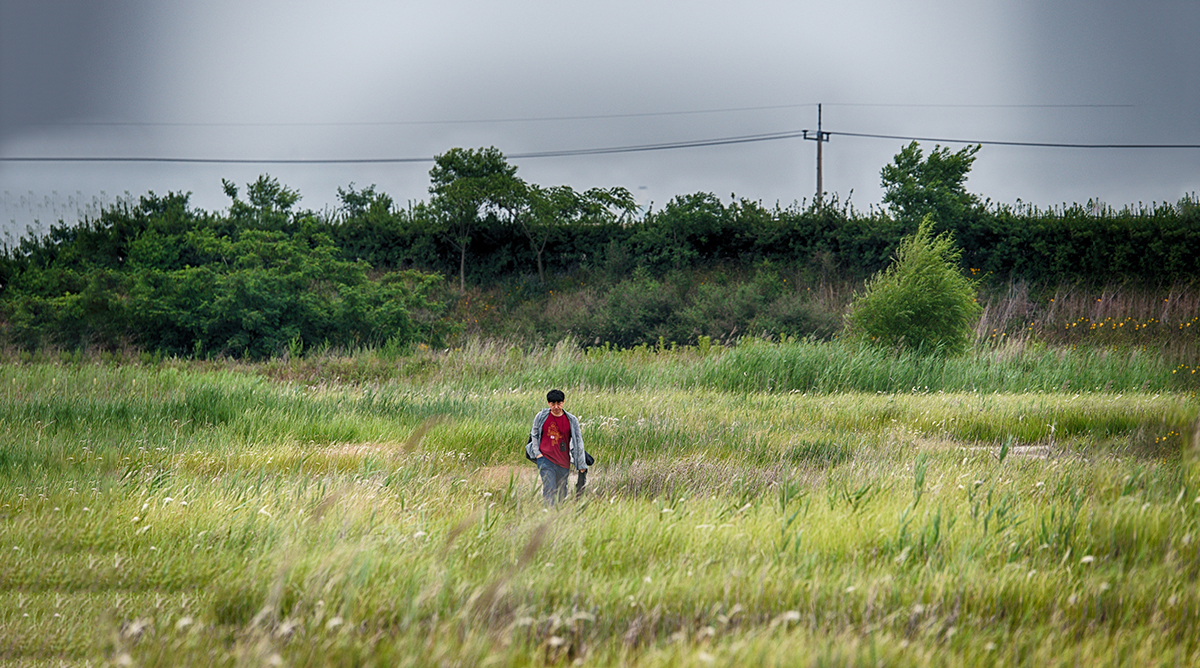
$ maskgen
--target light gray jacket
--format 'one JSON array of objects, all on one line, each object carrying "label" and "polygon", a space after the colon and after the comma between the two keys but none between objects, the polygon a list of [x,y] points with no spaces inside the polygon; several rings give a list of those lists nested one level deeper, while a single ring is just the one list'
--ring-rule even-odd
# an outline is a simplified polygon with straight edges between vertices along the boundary
[{"label": "light gray jacket", "polygon": [[[570,425],[570,444],[569,448],[571,464],[577,469],[587,469],[582,435],[578,419],[568,412],[564,411]],[[550,412],[550,408],[544,408],[535,415],[530,432],[530,439],[526,447],[528,457],[536,459],[540,453],[540,444],[542,433],[542,428]]]}]

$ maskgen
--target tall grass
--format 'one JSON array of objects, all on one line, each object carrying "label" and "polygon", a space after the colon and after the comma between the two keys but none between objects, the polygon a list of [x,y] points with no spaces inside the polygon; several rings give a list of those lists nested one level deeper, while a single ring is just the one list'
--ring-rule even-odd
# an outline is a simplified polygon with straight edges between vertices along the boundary
[{"label": "tall grass", "polygon": [[937,359],[838,340],[829,343],[804,340],[773,342],[750,338],[728,347],[705,342],[699,346],[640,346],[624,350],[601,347],[583,348],[570,338],[551,346],[526,346],[513,342],[474,339],[457,348],[440,350],[418,349],[406,356],[387,356],[373,350],[354,355],[326,354],[298,360],[276,361],[246,368],[279,379],[319,384],[327,379],[365,383],[399,382],[440,385],[471,391],[507,390],[524,387],[653,388],[708,389],[745,392],[901,392],[922,391],[1039,392],[1062,391],[1194,391],[1200,384],[1199,366],[1176,365],[1151,352],[1135,349],[1051,347],[1023,340],[980,346],[964,357]]},{"label": "tall grass", "polygon": [[988,290],[982,301],[984,312],[976,328],[977,338],[982,342],[997,344],[1012,340],[1025,342],[1036,341],[1055,346],[1116,347],[1122,349],[1142,350],[1163,358],[1173,365],[1182,364],[1190,369],[1200,364],[1200,286],[1194,283],[1181,283],[1155,289],[1126,285],[1091,286],[1075,285],[1060,285],[1051,290],[1035,290],[1027,283],[1020,281]]},{"label": "tall grass", "polygon": [[[1190,443],[1200,405],[1190,393],[1150,392],[801,392],[728,390],[668,380],[671,366],[751,371],[735,354],[780,355],[793,347],[758,345],[729,350],[587,352],[565,345],[524,355],[482,345],[466,359],[439,352],[420,375],[349,383],[307,377],[316,361],[221,370],[166,361],[154,367],[32,364],[0,366],[0,429],[5,437],[0,478],[0,659],[23,663],[87,662],[138,665],[380,665],[471,664],[724,665],[817,663],[963,666],[1008,663],[1116,665],[1199,661],[1200,484]],[[591,362],[624,374],[617,388],[582,380],[568,385],[568,408],[582,419],[587,446],[598,458],[586,499],[545,511],[519,445],[546,388],[534,374],[586,369]]]}]

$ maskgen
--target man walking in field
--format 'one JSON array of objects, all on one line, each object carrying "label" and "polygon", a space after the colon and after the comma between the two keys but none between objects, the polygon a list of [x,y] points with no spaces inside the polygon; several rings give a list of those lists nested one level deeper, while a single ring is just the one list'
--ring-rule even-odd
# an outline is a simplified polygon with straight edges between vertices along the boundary
[{"label": "man walking in field", "polygon": [[581,493],[586,483],[587,466],[580,426],[577,418],[563,409],[565,395],[561,390],[553,389],[547,393],[547,407],[535,415],[526,449],[527,458],[534,460],[538,467],[543,489],[543,497],[547,505],[553,505],[566,497],[570,468],[573,463],[578,471],[577,493]]}]

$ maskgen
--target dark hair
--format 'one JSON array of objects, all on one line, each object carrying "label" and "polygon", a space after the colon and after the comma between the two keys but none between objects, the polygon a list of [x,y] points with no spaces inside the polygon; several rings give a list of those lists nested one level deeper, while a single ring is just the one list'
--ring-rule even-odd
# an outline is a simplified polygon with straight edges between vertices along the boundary
[{"label": "dark hair", "polygon": [[565,401],[565,394],[561,390],[555,389],[551,389],[547,394],[547,402],[552,403],[561,402]]}]

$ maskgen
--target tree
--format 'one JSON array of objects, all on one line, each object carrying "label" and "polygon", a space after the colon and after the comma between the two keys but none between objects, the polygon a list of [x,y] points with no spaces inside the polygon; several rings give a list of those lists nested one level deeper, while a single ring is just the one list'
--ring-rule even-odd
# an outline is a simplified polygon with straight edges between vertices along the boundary
[{"label": "tree", "polygon": [[631,193],[625,188],[615,187],[610,189],[594,188],[580,193],[568,186],[541,187],[535,184],[525,186],[523,197],[511,216],[530,242],[530,247],[536,258],[539,282],[545,283],[543,255],[548,243],[555,230],[561,225],[609,222],[621,216],[630,215],[636,208],[636,203]]},{"label": "tree", "polygon": [[701,261],[712,259],[712,253],[720,247],[722,231],[729,229],[729,212],[713,193],[698,192],[694,194],[675,196],[661,211],[646,216],[645,223],[639,231],[635,241],[640,259],[648,265],[660,269],[681,269]]},{"label": "tree", "polygon": [[949,232],[931,237],[932,219],[926,216],[915,234],[902,240],[891,265],[868,281],[863,294],[855,294],[846,322],[853,333],[876,344],[934,354],[954,354],[963,351],[971,341],[974,325],[982,310],[977,302],[974,284],[961,273],[958,264],[962,252],[954,244]]},{"label": "tree", "polygon": [[325,217],[329,232],[345,259],[367,261],[376,269],[384,268],[390,269],[398,266],[395,260],[397,247],[401,244],[403,212],[396,210],[392,198],[384,193],[376,191],[374,184],[358,191],[352,182],[348,189],[337,188],[340,205],[334,215]]},{"label": "tree", "polygon": [[460,290],[465,290],[465,268],[467,252],[481,217],[503,211],[512,211],[524,196],[525,184],[515,176],[517,168],[508,164],[500,151],[494,147],[483,149],[468,149],[454,148],[444,154],[435,157],[435,165],[430,171],[431,207],[444,226],[447,242],[459,252]]},{"label": "tree", "polygon": [[883,201],[901,221],[916,223],[930,215],[939,224],[946,225],[963,218],[967,211],[979,205],[979,198],[965,191],[965,181],[981,145],[968,146],[952,154],[949,148],[938,146],[925,158],[918,144],[914,141],[900,151],[891,163],[881,169],[881,184],[884,189]]},{"label": "tree", "polygon": [[223,190],[232,201],[230,206],[228,220],[237,228],[276,230],[288,230],[299,216],[304,215],[293,212],[293,207],[300,199],[299,192],[281,184],[274,178],[267,175],[260,175],[256,181],[247,185],[248,203],[239,199],[237,186],[228,180],[222,179]]}]

